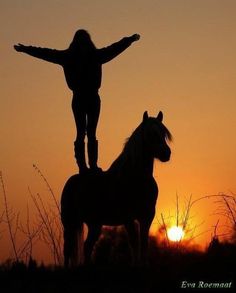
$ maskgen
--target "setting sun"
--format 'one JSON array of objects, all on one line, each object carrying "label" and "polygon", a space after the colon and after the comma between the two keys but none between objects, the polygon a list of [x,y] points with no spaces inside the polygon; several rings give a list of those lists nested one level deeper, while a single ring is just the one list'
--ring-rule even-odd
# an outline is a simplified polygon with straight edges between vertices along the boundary
[{"label": "setting sun", "polygon": [[184,232],[182,228],[183,227],[172,226],[172,227],[168,229],[167,233],[169,240],[174,241],[176,242],[181,240],[181,238],[182,240],[184,236]]}]

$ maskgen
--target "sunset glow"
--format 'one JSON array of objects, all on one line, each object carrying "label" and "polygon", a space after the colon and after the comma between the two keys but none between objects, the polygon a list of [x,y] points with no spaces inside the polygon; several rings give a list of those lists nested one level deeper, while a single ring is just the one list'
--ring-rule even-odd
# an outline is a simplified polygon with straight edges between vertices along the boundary
[{"label": "sunset glow", "polygon": [[174,242],[177,242],[183,239],[185,233],[184,232],[182,228],[183,227],[172,226],[172,227],[168,229],[167,233],[168,237],[168,239]]}]

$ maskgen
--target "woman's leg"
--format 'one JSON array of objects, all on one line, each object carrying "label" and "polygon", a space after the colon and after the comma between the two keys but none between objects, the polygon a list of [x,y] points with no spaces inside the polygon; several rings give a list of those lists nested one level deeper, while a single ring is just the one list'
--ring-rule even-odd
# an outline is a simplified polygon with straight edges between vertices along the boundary
[{"label": "woman's leg", "polygon": [[72,108],[75,120],[77,133],[75,142],[74,143],[74,148],[75,156],[80,173],[82,173],[86,172],[88,168],[87,169],[85,154],[85,145],[84,141],[86,133],[86,108],[83,102],[83,97],[81,97],[78,93],[74,93],[73,95],[72,104]]},{"label": "woman's leg", "polygon": [[87,126],[88,146],[88,151],[89,165],[92,170],[98,170],[97,164],[98,156],[98,142],[96,138],[96,131],[99,118],[100,110],[100,98],[98,94],[99,93],[95,93],[90,97],[90,101],[91,101],[88,106],[87,115]]}]

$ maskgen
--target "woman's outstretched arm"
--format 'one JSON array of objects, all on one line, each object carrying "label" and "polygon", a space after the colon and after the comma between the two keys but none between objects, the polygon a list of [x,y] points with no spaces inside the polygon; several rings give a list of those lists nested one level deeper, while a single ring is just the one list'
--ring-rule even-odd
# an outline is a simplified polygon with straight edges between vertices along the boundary
[{"label": "woman's outstretched arm", "polygon": [[135,34],[129,37],[125,37],[119,41],[109,46],[98,50],[99,55],[99,59],[101,63],[105,63],[108,62],[117,56],[125,50],[134,42],[139,40],[140,39],[140,35],[139,34]]},{"label": "woman's outstretched arm", "polygon": [[26,46],[22,44],[17,44],[19,45],[14,45],[14,49],[18,52],[22,52],[37,58],[42,59],[46,61],[62,65],[62,54],[63,51],[61,51],[54,49],[43,48],[39,47],[31,46]]}]

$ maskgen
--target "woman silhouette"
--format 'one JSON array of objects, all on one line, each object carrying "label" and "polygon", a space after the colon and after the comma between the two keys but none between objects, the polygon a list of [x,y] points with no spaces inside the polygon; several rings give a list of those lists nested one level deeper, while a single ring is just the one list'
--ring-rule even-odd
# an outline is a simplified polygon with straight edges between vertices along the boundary
[{"label": "woman silhouette", "polygon": [[30,55],[62,66],[64,71],[66,81],[68,86],[73,91],[72,108],[75,120],[77,131],[77,136],[74,145],[75,156],[79,169],[80,173],[85,173],[88,169],[85,157],[85,136],[87,135],[88,144],[87,148],[90,170],[95,171],[102,170],[97,166],[98,154],[98,142],[96,136],[96,130],[100,112],[100,104],[99,89],[101,85],[102,73],[102,64],[110,61],[130,46],[132,42],[139,40],[140,36],[137,34],[124,38],[117,42],[107,47],[101,49],[97,49],[91,39],[90,34],[85,30],[81,29],[76,32],[72,41],[68,49],[64,50],[60,50],[36,47],[32,46],[27,46],[20,44],[14,46],[16,51],[26,53]]}]

